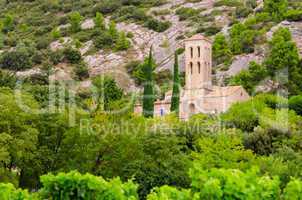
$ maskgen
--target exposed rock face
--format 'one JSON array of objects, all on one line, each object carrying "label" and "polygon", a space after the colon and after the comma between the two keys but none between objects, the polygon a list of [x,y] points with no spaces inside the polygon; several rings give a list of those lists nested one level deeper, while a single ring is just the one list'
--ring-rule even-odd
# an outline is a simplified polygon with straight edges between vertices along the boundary
[{"label": "exposed rock face", "polygon": [[50,80],[55,80],[64,81],[73,80],[72,75],[73,74],[72,69],[67,63],[59,63],[54,69],[54,73],[51,75],[49,77]]},{"label": "exposed rock face", "polygon": [[[135,60],[143,60],[148,54],[150,46],[153,46],[154,57],[158,64],[157,72],[158,71],[172,68],[174,60],[173,56],[176,49],[182,47],[182,42],[176,38],[182,36],[187,32],[191,30],[187,27],[187,22],[179,20],[178,16],[174,14],[175,11],[179,6],[197,8],[203,8],[207,9],[213,7],[214,0],[206,0],[195,3],[188,3],[184,0],[169,0],[166,4],[150,9],[149,14],[151,14],[153,10],[159,11],[165,9],[170,9],[171,13],[164,16],[165,20],[169,21],[173,24],[169,29],[162,33],[158,33],[134,23],[127,23],[123,22],[117,24],[117,28],[120,30],[133,33],[132,46],[128,52],[116,53],[100,51],[94,55],[85,57],[85,60],[88,64],[92,76],[99,74],[108,69],[113,69],[120,65],[124,65],[132,59]],[[86,20],[81,26],[87,25],[88,27],[92,26],[93,20]],[[184,64],[183,56],[180,56],[180,65],[182,69]],[[108,19],[106,19],[107,23]]]},{"label": "exposed rock face", "polygon": [[72,42],[72,38],[68,37],[63,37],[61,42],[60,40],[55,41],[50,44],[50,49],[53,51],[60,50],[58,49],[63,49],[66,44],[71,44]]},{"label": "exposed rock face", "polygon": [[38,68],[34,68],[32,69],[27,70],[23,71],[20,71],[16,72],[16,76],[19,77],[29,77],[37,74],[41,74],[42,73],[40,69]]},{"label": "exposed rock face", "polygon": [[88,29],[93,29],[95,25],[94,21],[92,20],[94,19],[86,19],[81,25],[81,29],[85,30]]},{"label": "exposed rock face", "polygon": [[284,21],[278,24],[278,25],[273,27],[267,34],[267,38],[270,39],[272,38],[273,34],[278,28],[283,27],[288,28],[292,34],[292,37],[293,39],[296,43],[299,50],[300,56],[302,56],[302,22],[294,22]]},{"label": "exposed rock face", "polygon": [[280,88],[280,84],[277,82],[272,81],[274,80],[268,80],[270,79],[262,81],[256,88],[255,91],[257,93],[263,92],[264,93],[275,91],[279,89]]},{"label": "exposed rock face", "polygon": [[253,61],[257,62],[258,63],[262,63],[262,62],[264,59],[264,55],[259,55],[255,53],[253,53],[251,54],[239,55],[235,57],[232,63],[227,71],[218,71],[216,75],[216,79],[219,85],[223,85],[223,81],[226,77],[230,77],[235,75],[239,73],[241,70],[248,69],[249,63]]},{"label": "exposed rock face", "polygon": [[81,54],[82,55],[83,55],[88,52],[93,45],[93,41],[90,40],[90,41],[85,42],[81,48],[79,50]]}]

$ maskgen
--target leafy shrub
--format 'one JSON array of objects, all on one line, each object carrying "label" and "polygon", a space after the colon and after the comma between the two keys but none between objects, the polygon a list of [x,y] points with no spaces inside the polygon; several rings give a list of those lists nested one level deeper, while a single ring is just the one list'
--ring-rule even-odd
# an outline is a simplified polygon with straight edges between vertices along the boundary
[{"label": "leafy shrub", "polygon": [[217,34],[219,31],[220,33],[221,27],[218,27],[215,25],[212,26],[208,26],[206,27],[202,26],[198,28],[196,32],[199,33],[203,33],[207,36],[211,36]]},{"label": "leafy shrub", "polygon": [[215,36],[212,48],[213,52],[213,56],[214,62],[217,66],[218,65],[222,63],[225,63],[226,65],[230,63],[232,57],[232,53],[229,47],[229,45],[224,35],[223,34],[219,34]]},{"label": "leafy shrub", "polygon": [[278,21],[282,20],[287,12],[288,1],[286,0],[277,0],[279,1],[273,0],[265,0],[264,3],[264,11],[269,12],[272,17],[274,20]]},{"label": "leafy shrub", "polygon": [[147,20],[148,16],[145,14],[144,10],[138,8],[134,6],[126,6],[119,9],[115,14],[114,12],[113,19],[114,19],[118,21],[133,20],[139,22],[143,22],[141,21]]},{"label": "leafy shrub", "polygon": [[186,20],[192,17],[194,17],[198,15],[199,15],[200,11],[197,10],[192,8],[187,8],[184,7],[180,8],[176,10],[176,14],[179,15],[179,19],[182,20]]},{"label": "leafy shrub", "polygon": [[10,31],[14,30],[15,24],[15,20],[14,16],[10,15],[5,15],[4,19],[2,20],[3,26],[2,30],[5,34],[6,33]]},{"label": "leafy shrub", "polygon": [[76,65],[74,71],[75,69],[75,73],[79,80],[83,80],[89,77],[89,73],[87,65],[83,62],[80,63]]},{"label": "leafy shrub", "polygon": [[297,179],[292,179],[287,185],[285,189],[284,190],[283,199],[286,200],[298,200],[302,199],[302,181]]},{"label": "leafy shrub", "polygon": [[115,48],[119,51],[126,50],[130,47],[130,43],[126,36],[127,35],[123,32],[119,33],[119,36],[116,42]]},{"label": "leafy shrub", "polygon": [[95,5],[94,10],[95,12],[99,12],[98,11],[104,14],[107,14],[112,13],[118,9],[120,6],[121,8],[121,2],[118,0],[106,0],[102,1],[102,2]]},{"label": "leafy shrub", "polygon": [[42,53],[43,52],[38,51],[34,51],[36,52],[32,55],[32,62],[35,64],[41,64],[43,62],[44,56]]},{"label": "leafy shrub", "polygon": [[251,164],[255,157],[250,149],[245,149],[242,141],[242,137],[240,131],[235,130],[228,132],[231,134],[220,133],[214,134],[209,137],[207,136],[201,137],[197,139],[196,150],[192,154],[194,159],[194,163],[199,165],[204,169],[218,168],[235,169],[245,170],[250,168]]},{"label": "leafy shrub", "polygon": [[253,9],[257,7],[257,0],[247,0],[245,3],[248,8],[252,8]]},{"label": "leafy shrub", "polygon": [[66,174],[60,173],[56,176],[51,174],[45,175],[41,177],[41,181],[43,185],[42,189],[40,190],[41,198],[46,199],[60,199],[64,196],[64,200],[75,200],[90,199],[94,200],[99,199],[131,199],[135,200],[138,199],[136,191],[138,186],[131,181],[126,183],[122,183],[118,177],[109,181],[105,181],[103,178],[94,176],[89,174],[83,175],[77,172],[72,171]]},{"label": "leafy shrub", "polygon": [[163,32],[168,29],[171,25],[171,22],[165,21],[163,22],[156,19],[149,19],[145,22],[144,26],[157,32]]},{"label": "leafy shrub", "polygon": [[73,64],[78,63],[81,61],[82,57],[81,58],[81,53],[77,50],[73,48],[69,47],[70,48],[65,48],[63,52],[63,53],[65,57],[69,62]]},{"label": "leafy shrub", "polygon": [[61,50],[57,50],[59,51],[49,51],[48,54],[50,61],[55,65],[63,61],[64,57],[63,51]]},{"label": "leafy shrub", "polygon": [[243,7],[237,7],[235,13],[236,13],[236,17],[239,18],[244,18],[246,17],[253,12],[253,9],[251,8],[246,7],[242,6]]},{"label": "leafy shrub", "polygon": [[289,108],[295,111],[298,115],[302,115],[302,95],[297,95],[299,96],[294,96],[290,97],[288,104],[289,104]]},{"label": "leafy shrub", "polygon": [[190,190],[179,190],[175,188],[168,186],[162,186],[162,187],[154,189],[151,194],[148,195],[147,200],[161,200],[165,199],[172,200],[191,200],[192,198],[190,192]]},{"label": "leafy shrub", "polygon": [[262,110],[266,107],[264,103],[260,101],[251,99],[252,100],[250,100],[246,102],[233,104],[228,111],[224,114],[222,116],[223,121],[229,126],[234,126],[244,131],[253,131],[254,127],[258,126],[259,124],[259,116]]},{"label": "leafy shrub", "polygon": [[61,36],[60,30],[57,28],[56,28],[51,31],[51,35],[53,39],[59,39]]},{"label": "leafy shrub", "polygon": [[292,21],[301,21],[302,19],[302,10],[289,10],[286,14],[286,16],[285,16],[287,20]]},{"label": "leafy shrub", "polygon": [[230,31],[230,35],[231,49],[234,54],[246,53],[250,53],[254,51],[254,43],[256,35],[256,32],[253,30],[247,29],[249,28],[245,25],[240,23],[233,25]]},{"label": "leafy shrub", "polygon": [[30,196],[28,192],[20,189],[15,189],[15,188],[12,184],[8,184],[0,183],[0,199],[3,200],[33,200]]},{"label": "leafy shrub", "polygon": [[102,97],[103,99],[99,99],[99,100],[98,104],[103,104],[105,110],[109,110],[110,103],[121,99],[123,95],[123,90],[120,88],[118,86],[116,82],[112,77],[108,76],[98,76],[93,79],[93,85],[97,88],[98,96],[100,98]]},{"label": "leafy shrub", "polygon": [[254,168],[246,172],[245,173],[239,170],[233,169],[219,169],[203,170],[200,166],[198,169],[197,165],[195,168],[191,169],[190,175],[192,178],[192,190],[195,192],[194,197],[197,199],[245,199],[250,200],[254,199],[261,200],[274,200],[280,198],[280,190],[279,186],[280,182],[277,177],[273,177],[273,178],[266,176],[261,177],[258,170]]},{"label": "leafy shrub", "polygon": [[0,70],[0,87],[8,87],[13,89],[14,88],[17,81],[17,77],[12,73],[4,71],[5,70]]},{"label": "leafy shrub", "polygon": [[43,37],[43,38],[38,39],[36,43],[36,47],[38,50],[47,49],[51,41],[51,39],[47,37]]},{"label": "leafy shrub", "polygon": [[14,70],[22,70],[27,69],[32,67],[32,63],[31,58],[28,52],[19,50],[14,50],[16,51],[8,51],[1,54],[0,59],[0,68]]},{"label": "leafy shrub", "polygon": [[72,12],[69,16],[69,18],[71,26],[71,31],[75,33],[79,31],[80,29],[81,31],[81,27],[80,22],[82,21],[82,17],[80,13],[78,12]]},{"label": "leafy shrub", "polygon": [[106,48],[110,47],[114,44],[114,40],[111,35],[110,33],[106,32],[101,32],[96,38],[95,36],[94,43],[95,47],[102,49],[102,48]]},{"label": "leafy shrub", "polygon": [[214,4],[215,7],[223,6],[236,7],[242,6],[242,3],[240,1],[236,0],[218,0],[220,1],[216,1]]},{"label": "leafy shrub", "polygon": [[105,28],[105,23],[103,15],[101,13],[97,12],[95,17],[94,19],[95,27],[100,28],[98,29],[104,30]]}]

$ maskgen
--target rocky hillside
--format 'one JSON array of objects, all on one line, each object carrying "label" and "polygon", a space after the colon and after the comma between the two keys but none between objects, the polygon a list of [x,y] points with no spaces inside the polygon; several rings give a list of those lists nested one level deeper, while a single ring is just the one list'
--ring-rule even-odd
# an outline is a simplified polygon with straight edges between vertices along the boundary
[{"label": "rocky hillside", "polygon": [[[25,44],[26,50],[30,49],[34,55],[28,67],[12,68],[3,65],[2,68],[17,71],[18,76],[32,76],[38,73],[44,73],[46,69],[52,69],[51,78],[57,80],[79,79],[81,87],[88,87],[92,77],[109,72],[114,75],[121,86],[129,91],[136,90],[139,85],[135,79],[135,74],[129,68],[134,63],[142,62],[152,45],[157,66],[156,71],[158,79],[169,77],[168,72],[173,66],[173,55],[175,50],[182,51],[182,40],[196,33],[202,33],[215,40],[216,35],[224,35],[231,44],[235,36],[232,35],[232,27],[237,24],[244,24],[250,32],[254,31],[252,41],[248,41],[240,51],[233,50],[227,62],[216,62],[214,57],[215,78],[219,84],[226,84],[225,79],[234,76],[242,70],[247,69],[251,60],[260,63],[264,61],[268,51],[267,45],[273,34],[280,27],[285,27],[289,29],[301,55],[302,55],[302,6],[300,2],[288,1],[287,10],[293,10],[297,12],[277,20],[266,14],[262,0],[168,0],[164,1],[154,0],[137,1],[133,0],[116,0],[112,1],[102,0],[83,0],[76,3],[72,1],[49,0],[29,1],[8,1],[0,0],[2,22],[0,40],[0,45],[2,54],[8,51],[14,51]],[[81,66],[77,66],[77,61],[73,62],[57,52],[65,52],[66,47],[76,49],[80,54]],[[115,26],[117,34],[124,33],[129,44],[126,48],[116,48],[120,38],[109,38],[104,32],[114,33]],[[96,14],[102,15],[104,28],[97,23]],[[180,55],[180,64],[182,68],[184,63],[182,55]],[[78,22],[79,27],[73,31]],[[112,39],[112,43],[105,44]],[[112,25],[113,20],[116,25]]]}]

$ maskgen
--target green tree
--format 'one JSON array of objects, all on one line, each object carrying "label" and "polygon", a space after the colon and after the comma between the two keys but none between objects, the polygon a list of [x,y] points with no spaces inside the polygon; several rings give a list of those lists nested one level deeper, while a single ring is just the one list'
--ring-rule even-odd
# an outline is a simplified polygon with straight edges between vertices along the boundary
[{"label": "green tree", "polygon": [[217,65],[223,63],[227,64],[230,63],[232,57],[232,53],[229,47],[229,45],[224,35],[223,34],[219,34],[217,35],[216,35],[214,40],[212,50],[213,48],[213,58],[215,62]]},{"label": "green tree", "polygon": [[14,88],[17,81],[17,78],[13,73],[2,70],[0,70],[0,87],[8,87],[12,89]]},{"label": "green tree", "polygon": [[106,48],[110,48],[112,47],[114,43],[114,39],[112,37],[109,33],[110,32],[104,31],[102,31],[94,40],[94,44],[97,48],[101,49]]},{"label": "green tree", "polygon": [[153,74],[152,59],[153,61],[152,54],[152,46],[150,49],[148,61],[148,64],[144,66],[143,72],[144,72],[146,78],[144,82],[144,86],[143,103],[143,116],[146,117],[153,117],[154,108],[154,104],[155,98],[153,88]]},{"label": "green tree", "polygon": [[[288,87],[290,95],[298,94],[301,90],[300,86],[302,86],[302,81],[300,81],[302,69],[300,63],[299,55],[298,50],[295,43],[291,39],[291,34],[287,28],[281,28],[275,32],[272,39],[270,43],[271,47],[270,53],[268,57],[265,62],[266,67],[270,75],[274,77],[274,76],[279,74],[279,73],[283,74],[282,70],[287,68],[288,74],[288,82],[281,83]],[[276,77],[279,78],[281,77]]]},{"label": "green tree", "polygon": [[59,29],[57,28],[55,28],[51,31],[51,35],[53,39],[59,39],[61,37],[61,33]]},{"label": "green tree", "polygon": [[175,111],[177,113],[179,112],[180,94],[180,87],[179,70],[178,59],[178,55],[175,51],[175,60],[174,64],[173,79],[173,87],[172,96],[171,109],[170,107],[171,112]]},{"label": "green tree", "polygon": [[4,44],[4,34],[1,33],[1,27],[0,30],[0,48],[3,48]]},{"label": "green tree", "polygon": [[2,21],[3,25],[2,31],[5,33],[6,33],[13,30],[14,28],[14,17],[11,15],[7,14]]},{"label": "green tree", "polygon": [[81,54],[78,50],[71,47],[68,47],[64,49],[63,53],[65,57],[69,62],[73,64],[80,63],[80,62],[82,59]]},{"label": "green tree", "polygon": [[105,30],[105,23],[103,15],[101,13],[97,12],[95,17],[94,19],[95,27],[96,27],[102,30]]},{"label": "green tree", "polygon": [[118,31],[116,27],[116,23],[114,21],[110,21],[109,26],[109,27],[108,31],[110,35],[113,39],[115,41],[117,40],[119,36]]},{"label": "green tree", "polygon": [[118,87],[116,82],[112,77],[108,76],[99,76],[93,79],[93,85],[97,88],[98,98],[98,109],[100,105],[101,106],[104,106],[104,110],[109,110],[110,106],[110,103],[114,101],[119,100],[121,99],[123,95],[123,91],[122,89]]},{"label": "green tree", "polygon": [[248,29],[248,28],[245,24],[239,23],[234,25],[233,25],[230,31],[230,46],[233,53],[234,54],[246,53],[250,53],[254,51],[254,43],[255,37],[257,32],[253,30]]},{"label": "green tree", "polygon": [[[37,149],[38,135],[38,130],[33,125],[33,123],[38,117],[29,111],[39,109],[39,106],[35,100],[27,93],[23,92],[18,100],[12,90],[5,88],[0,88],[0,106],[2,111],[0,113],[0,140],[2,148],[0,149],[1,161],[0,167],[10,173],[17,167],[19,171],[19,186],[33,188],[37,186],[37,183],[28,178],[36,176],[32,172],[33,167],[39,162],[35,158],[35,154]],[[19,107],[21,102],[24,107]]]},{"label": "green tree", "polygon": [[80,22],[81,22],[83,18],[79,12],[72,12],[69,16],[69,18],[71,26],[71,30],[74,34],[75,33],[81,30],[81,26]]},{"label": "green tree", "polygon": [[288,104],[289,104],[289,108],[295,111],[298,115],[302,115],[302,95],[296,95],[298,96],[294,96],[290,97]]},{"label": "green tree", "polygon": [[117,51],[126,50],[130,47],[130,43],[126,36],[125,31],[124,33],[123,31],[119,33],[119,36],[116,42],[116,43],[115,47]]},{"label": "green tree", "polygon": [[17,70],[15,71],[27,69],[32,67],[32,64],[30,52],[25,49],[16,49],[18,50],[11,51],[7,51],[0,55],[0,68],[12,70]]},{"label": "green tree", "polygon": [[282,20],[287,12],[288,5],[288,1],[286,0],[264,0],[264,10],[269,13],[273,18],[274,19],[278,21]]},{"label": "green tree", "polygon": [[76,65],[74,70],[76,75],[78,76],[76,77],[80,80],[83,80],[89,77],[89,71],[86,63],[84,62],[80,62],[80,63]]}]

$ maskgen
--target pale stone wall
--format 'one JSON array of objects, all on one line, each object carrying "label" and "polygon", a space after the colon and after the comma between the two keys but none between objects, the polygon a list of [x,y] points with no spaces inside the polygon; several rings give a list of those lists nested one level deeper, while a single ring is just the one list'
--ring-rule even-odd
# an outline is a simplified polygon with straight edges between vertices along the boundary
[{"label": "pale stone wall", "polygon": [[[154,117],[158,117],[166,115],[170,113],[170,104],[171,106],[170,102],[158,101],[154,103]],[[140,104],[136,104],[138,105],[135,105],[134,109],[134,113],[141,114],[143,113],[142,105]]]},{"label": "pale stone wall", "polygon": [[186,79],[186,83],[185,85],[186,89],[199,89],[205,87],[210,87],[212,83],[211,78],[211,69],[212,61],[211,42],[205,39],[203,39],[199,37],[192,37],[192,38],[185,41],[185,67]]}]

